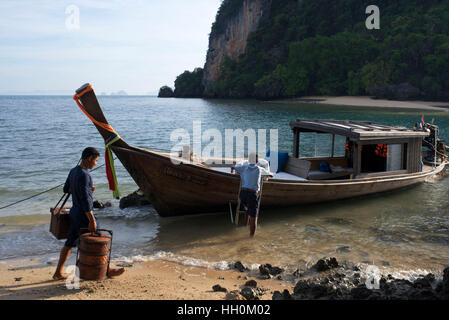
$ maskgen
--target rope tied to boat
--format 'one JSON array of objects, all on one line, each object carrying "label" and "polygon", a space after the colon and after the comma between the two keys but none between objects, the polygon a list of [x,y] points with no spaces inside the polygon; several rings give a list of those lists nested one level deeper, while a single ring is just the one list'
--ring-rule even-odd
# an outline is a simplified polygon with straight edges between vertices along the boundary
[{"label": "rope tied to boat", "polygon": [[109,185],[109,189],[113,192],[113,197],[119,200],[120,196],[120,191],[119,193],[117,178],[115,170],[114,161],[111,150],[110,151],[110,146],[121,139],[117,132],[114,130],[110,124],[101,122],[97,120],[88,113],[83,106],[79,100],[84,94],[93,90],[92,84],[89,84],[86,89],[79,93],[74,95],[73,99],[74,99],[78,106],[89,119],[95,124],[113,134],[105,142],[105,154],[106,174]]}]

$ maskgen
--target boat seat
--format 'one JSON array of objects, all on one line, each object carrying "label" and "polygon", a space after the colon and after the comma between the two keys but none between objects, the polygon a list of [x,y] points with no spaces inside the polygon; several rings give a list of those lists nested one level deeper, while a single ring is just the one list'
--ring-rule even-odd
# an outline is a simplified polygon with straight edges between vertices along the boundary
[{"label": "boat seat", "polygon": [[345,168],[337,166],[332,166],[331,164],[330,169],[331,167],[331,172],[325,172],[318,170],[314,170],[310,171],[308,176],[309,180],[325,180],[344,177],[350,175],[354,173],[354,169],[352,168]]},{"label": "boat seat", "polygon": [[292,175],[302,178],[306,179],[308,178],[311,165],[310,161],[297,158],[296,158],[289,156],[286,164],[283,170],[285,172]]},{"label": "boat seat", "polygon": [[282,172],[275,173],[273,177],[273,179],[286,180],[304,181],[307,181],[307,179],[290,174],[286,172],[280,171]]}]

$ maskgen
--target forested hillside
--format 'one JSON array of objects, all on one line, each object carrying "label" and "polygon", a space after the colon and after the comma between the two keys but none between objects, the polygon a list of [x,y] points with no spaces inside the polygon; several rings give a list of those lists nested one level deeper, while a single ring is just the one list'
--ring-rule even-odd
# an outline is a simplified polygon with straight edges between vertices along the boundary
[{"label": "forested hillside", "polygon": [[[308,95],[367,95],[372,93],[374,89],[403,83],[408,83],[420,90],[422,97],[434,99],[449,99],[449,0],[281,0],[273,0],[271,4],[270,17],[254,32],[249,35],[246,53],[235,60],[226,57],[221,66],[219,78],[214,81],[209,89],[209,96],[238,98],[255,97],[267,99]],[[227,22],[242,4],[244,0],[224,0],[212,28],[211,37],[225,30]],[[367,6],[375,4],[380,10],[380,30],[368,30],[365,25],[365,21],[368,16],[365,12]]]}]

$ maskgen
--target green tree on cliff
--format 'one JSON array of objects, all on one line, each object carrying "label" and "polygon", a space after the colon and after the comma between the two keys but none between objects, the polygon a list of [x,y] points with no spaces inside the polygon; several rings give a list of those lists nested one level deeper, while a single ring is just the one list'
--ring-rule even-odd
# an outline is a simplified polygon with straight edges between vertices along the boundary
[{"label": "green tree on cliff", "polygon": [[[377,0],[375,4],[381,9],[381,30],[367,30],[365,26],[365,9],[372,2],[367,0],[317,0],[311,1],[299,0],[277,0],[272,2],[270,18],[249,36],[246,53],[240,57],[237,62],[225,58],[221,68],[221,76],[212,85],[212,90],[216,97],[253,97],[268,98],[294,96],[308,94],[354,95],[369,94],[373,88],[406,82],[419,89],[426,97],[449,99],[449,0]],[[212,29],[212,33],[222,31],[244,0],[224,0],[217,15],[216,21]]]},{"label": "green tree on cliff", "polygon": [[174,93],[176,97],[189,98],[201,98],[204,91],[204,87],[202,84],[203,72],[203,68],[197,68],[192,72],[186,71],[177,77],[175,81],[175,89]]}]

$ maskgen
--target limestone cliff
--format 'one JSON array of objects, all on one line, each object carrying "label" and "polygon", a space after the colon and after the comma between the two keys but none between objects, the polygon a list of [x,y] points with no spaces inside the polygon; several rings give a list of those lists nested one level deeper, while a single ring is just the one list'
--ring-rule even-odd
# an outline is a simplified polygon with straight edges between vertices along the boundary
[{"label": "limestone cliff", "polygon": [[226,21],[222,32],[216,33],[211,33],[209,40],[209,47],[204,68],[203,83],[205,89],[204,96],[210,96],[209,88],[212,84],[220,75],[220,67],[223,61],[224,57],[228,57],[235,61],[246,51],[247,45],[247,41],[249,34],[256,30],[263,21],[269,17],[270,9],[272,0],[243,0],[240,8],[233,17]]}]

